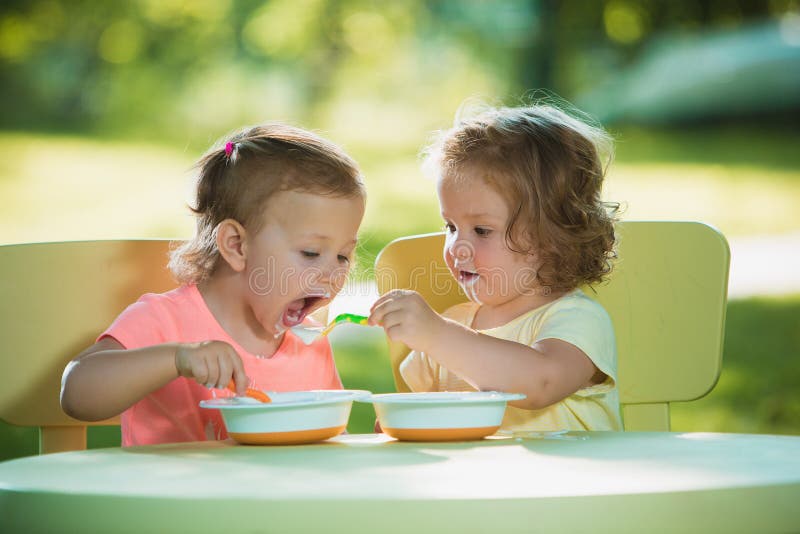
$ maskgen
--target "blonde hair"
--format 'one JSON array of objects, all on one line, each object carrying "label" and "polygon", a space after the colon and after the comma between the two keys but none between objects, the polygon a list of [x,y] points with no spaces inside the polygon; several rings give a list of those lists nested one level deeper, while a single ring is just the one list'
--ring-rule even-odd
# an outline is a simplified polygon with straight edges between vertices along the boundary
[{"label": "blonde hair", "polygon": [[551,104],[511,108],[505,107],[488,109],[470,118],[458,119],[454,127],[439,134],[427,151],[426,167],[437,168],[440,179],[459,179],[459,172],[466,167],[481,169],[484,180],[505,200],[511,214],[506,229],[506,243],[510,249],[523,254],[534,252],[541,264],[537,274],[538,283],[555,291],[567,291],[586,283],[600,282],[611,271],[615,242],[614,223],[618,205],[601,201],[601,188],[607,167],[613,156],[613,139],[599,126],[591,125],[586,117],[582,121]]},{"label": "blonde hair", "polygon": [[196,231],[194,237],[171,252],[169,268],[180,283],[197,283],[212,275],[218,264],[220,256],[216,243],[216,234],[219,223],[226,219],[234,219],[250,231],[257,232],[263,223],[263,209],[270,197],[280,191],[301,191],[336,197],[367,197],[359,167],[340,147],[309,131],[279,123],[270,123],[240,130],[216,144],[195,164],[199,171],[195,204],[191,208],[196,217]]}]

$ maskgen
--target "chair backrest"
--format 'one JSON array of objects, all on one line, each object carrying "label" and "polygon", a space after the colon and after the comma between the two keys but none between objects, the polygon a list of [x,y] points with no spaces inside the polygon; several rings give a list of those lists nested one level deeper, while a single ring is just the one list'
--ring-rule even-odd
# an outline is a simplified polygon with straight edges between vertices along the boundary
[{"label": "chair backrest", "polygon": [[[0,246],[0,375],[4,378],[0,391],[0,419],[14,425],[41,427],[40,453],[86,448],[86,423],[69,418],[60,408],[59,395],[62,372],[69,360],[91,344],[124,308],[148,292],[162,292],[177,286],[166,267],[170,240],[108,240],[43,243]],[[107,425],[120,424],[116,418],[92,424]]]},{"label": "chair backrest", "polygon": [[[631,221],[618,224],[618,259],[608,282],[584,290],[586,294],[600,302],[610,314],[614,325],[618,351],[618,380],[625,430],[669,430],[669,402],[695,400],[708,393],[715,385],[721,369],[730,252],[724,236],[713,228],[699,222],[664,222]],[[376,259],[376,281],[381,294],[395,288],[413,289],[421,293],[438,312],[467,299],[448,272],[443,259],[444,234],[436,233],[397,239],[386,246]],[[389,341],[389,347],[396,387],[400,391],[409,391],[398,372],[399,364],[408,352],[407,346]]]}]

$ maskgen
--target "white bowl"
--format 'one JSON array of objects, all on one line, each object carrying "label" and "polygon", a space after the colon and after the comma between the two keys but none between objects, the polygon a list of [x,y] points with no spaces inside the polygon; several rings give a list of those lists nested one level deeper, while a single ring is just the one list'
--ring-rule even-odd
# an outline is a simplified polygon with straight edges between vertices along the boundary
[{"label": "white bowl", "polygon": [[262,403],[249,398],[232,397],[200,401],[200,407],[210,409],[219,409],[221,413],[230,437],[242,444],[275,445],[300,444],[324,440],[336,436],[345,430],[348,420],[353,400],[370,396],[370,391],[354,390],[314,390],[282,393],[269,392],[272,402]]},{"label": "white bowl", "polygon": [[426,393],[400,393],[371,395],[358,401],[373,403],[382,431],[398,440],[415,441],[455,441],[480,439],[496,432],[501,425],[507,401],[523,399],[526,395],[497,392],[430,392]]}]

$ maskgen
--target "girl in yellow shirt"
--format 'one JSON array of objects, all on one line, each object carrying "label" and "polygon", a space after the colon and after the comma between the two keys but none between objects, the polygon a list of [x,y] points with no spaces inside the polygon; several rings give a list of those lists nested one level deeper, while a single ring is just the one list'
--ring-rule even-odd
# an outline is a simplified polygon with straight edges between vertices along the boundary
[{"label": "girl in yellow shirt", "polygon": [[413,391],[450,391],[495,390],[525,394],[527,398],[509,403],[502,430],[621,430],[616,383],[616,349],[612,324],[606,311],[582,292],[581,286],[601,281],[610,271],[615,240],[613,218],[616,207],[600,201],[601,186],[611,154],[611,140],[604,130],[548,104],[487,110],[441,133],[428,152],[428,164],[436,170],[438,196],[447,234],[444,255],[449,270],[471,300],[438,315],[416,291],[392,290],[378,300],[371,310],[370,323],[381,325],[392,340],[403,342],[413,349],[400,366],[402,376]]}]

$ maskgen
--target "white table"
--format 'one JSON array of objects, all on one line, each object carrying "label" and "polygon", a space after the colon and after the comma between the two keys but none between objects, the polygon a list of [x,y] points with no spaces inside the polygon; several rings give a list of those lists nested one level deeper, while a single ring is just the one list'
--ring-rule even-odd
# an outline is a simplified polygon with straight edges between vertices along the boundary
[{"label": "white table", "polygon": [[23,532],[282,532],[578,532],[783,532],[800,530],[800,437],[760,435],[696,433],[575,433],[528,439],[508,438],[456,443],[404,443],[376,434],[342,436],[321,444],[279,447],[248,447],[226,442],[207,442],[61,453],[0,462],[0,531]]}]

